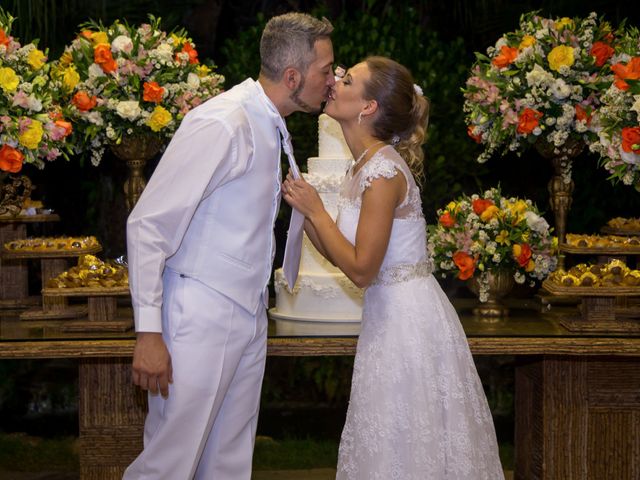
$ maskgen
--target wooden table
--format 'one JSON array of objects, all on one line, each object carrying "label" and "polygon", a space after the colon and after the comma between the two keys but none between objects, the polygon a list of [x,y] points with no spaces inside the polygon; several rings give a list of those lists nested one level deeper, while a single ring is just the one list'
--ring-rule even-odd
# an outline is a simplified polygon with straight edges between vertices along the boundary
[{"label": "wooden table", "polygon": [[[569,333],[561,325],[553,307],[552,313],[544,314],[530,310],[513,311],[511,318],[497,323],[485,323],[466,314],[468,309],[460,307],[461,318],[473,355],[517,355],[516,380],[516,456],[515,479],[599,479],[634,480],[640,478],[640,335]],[[0,318],[0,358],[74,358],[79,360],[79,410],[81,479],[120,479],[124,469],[140,451],[146,400],[145,395],[131,385],[130,364],[134,343],[133,333],[61,332],[64,321],[22,322],[6,316]],[[268,340],[268,356],[354,355],[357,337],[279,337],[271,335]]]}]

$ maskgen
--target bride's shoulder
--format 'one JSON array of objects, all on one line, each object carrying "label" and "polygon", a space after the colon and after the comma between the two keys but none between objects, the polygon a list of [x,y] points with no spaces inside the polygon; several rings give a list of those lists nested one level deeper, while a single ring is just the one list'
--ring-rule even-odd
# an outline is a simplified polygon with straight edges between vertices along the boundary
[{"label": "bride's shoulder", "polygon": [[399,162],[403,161],[396,151],[390,145],[381,149],[362,167],[360,183],[362,188],[364,189],[370,186],[372,181],[378,178],[385,178],[389,179],[395,177],[399,172]]}]

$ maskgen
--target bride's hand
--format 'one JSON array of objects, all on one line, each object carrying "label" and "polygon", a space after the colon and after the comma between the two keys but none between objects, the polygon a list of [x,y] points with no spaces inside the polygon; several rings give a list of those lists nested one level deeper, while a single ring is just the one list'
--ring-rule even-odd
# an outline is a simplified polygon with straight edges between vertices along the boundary
[{"label": "bride's hand", "polygon": [[287,203],[304,215],[305,217],[310,218],[324,211],[324,206],[322,201],[314,187],[313,187],[303,179],[294,180],[289,172],[282,186],[283,197]]}]

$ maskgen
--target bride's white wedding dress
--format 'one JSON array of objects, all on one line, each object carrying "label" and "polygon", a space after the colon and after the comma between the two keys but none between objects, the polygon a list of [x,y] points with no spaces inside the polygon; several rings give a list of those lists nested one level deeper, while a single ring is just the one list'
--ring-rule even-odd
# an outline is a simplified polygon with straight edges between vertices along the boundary
[{"label": "bride's white wedding dress", "polygon": [[425,221],[422,213],[420,194],[407,165],[391,146],[380,150],[356,173],[348,172],[342,188],[337,223],[343,234],[354,244],[363,193],[375,178],[403,175],[407,181],[407,197],[396,209],[389,245],[379,275],[365,292],[362,325],[355,360],[350,402],[340,444],[337,480],[494,480],[503,478],[492,417],[457,313],[431,273],[432,267],[427,254]]}]

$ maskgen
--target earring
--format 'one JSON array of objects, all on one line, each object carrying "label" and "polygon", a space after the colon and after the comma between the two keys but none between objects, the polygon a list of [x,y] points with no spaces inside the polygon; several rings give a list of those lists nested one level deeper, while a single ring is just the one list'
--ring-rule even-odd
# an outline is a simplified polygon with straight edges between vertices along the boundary
[{"label": "earring", "polygon": [[358,116],[358,124],[360,125],[362,121],[363,116],[363,112],[360,112]]}]

